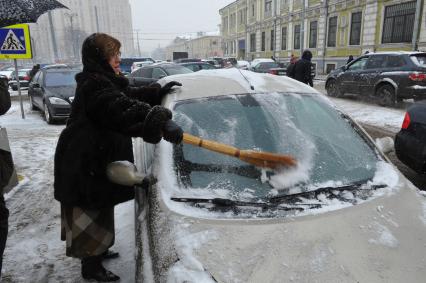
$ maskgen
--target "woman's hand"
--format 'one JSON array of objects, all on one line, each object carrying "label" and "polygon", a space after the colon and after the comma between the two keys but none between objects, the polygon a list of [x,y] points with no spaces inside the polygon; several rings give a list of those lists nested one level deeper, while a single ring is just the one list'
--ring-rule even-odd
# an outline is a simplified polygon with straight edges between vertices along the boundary
[{"label": "woman's hand", "polygon": [[181,127],[177,125],[174,121],[170,120],[169,120],[164,124],[163,129],[163,139],[167,141],[172,143],[177,144],[181,143],[183,138],[183,131]]}]

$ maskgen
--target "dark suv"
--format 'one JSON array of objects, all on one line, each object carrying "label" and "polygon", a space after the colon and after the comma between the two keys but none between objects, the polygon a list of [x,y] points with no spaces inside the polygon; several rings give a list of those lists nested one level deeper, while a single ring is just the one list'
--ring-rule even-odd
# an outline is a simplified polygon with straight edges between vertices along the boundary
[{"label": "dark suv", "polygon": [[391,106],[404,99],[414,98],[416,100],[426,99],[426,53],[416,52],[400,52],[375,53],[364,55],[349,64],[332,71],[327,77],[326,84],[327,95],[334,97],[340,97],[347,93],[355,94],[365,96],[374,97],[380,105],[387,106]]}]

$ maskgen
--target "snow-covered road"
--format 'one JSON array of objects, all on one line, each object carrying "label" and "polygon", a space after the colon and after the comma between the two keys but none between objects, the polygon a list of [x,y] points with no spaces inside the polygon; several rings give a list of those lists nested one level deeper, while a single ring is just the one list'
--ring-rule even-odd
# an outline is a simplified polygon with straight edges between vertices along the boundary
[{"label": "snow-covered road", "polygon": [[[39,112],[29,110],[29,103],[25,100],[26,120],[21,120],[19,101],[14,101],[11,110],[5,115],[0,117],[0,125],[7,128],[15,164],[18,172],[23,178],[19,185],[6,195],[7,205],[10,211],[8,241],[4,257],[3,272],[3,282],[83,282],[80,273],[80,264],[78,260],[65,257],[65,248],[64,243],[60,241],[60,224],[59,203],[53,199],[53,161],[54,151],[58,137],[64,125],[47,125]],[[134,282],[134,242],[133,203],[129,202],[116,207],[116,244],[114,248],[122,254],[119,259],[107,262],[106,266],[122,277],[121,282]],[[337,106],[361,123],[369,124],[397,132],[402,122],[405,111],[401,109],[389,109],[358,101],[343,99],[331,99]]]}]

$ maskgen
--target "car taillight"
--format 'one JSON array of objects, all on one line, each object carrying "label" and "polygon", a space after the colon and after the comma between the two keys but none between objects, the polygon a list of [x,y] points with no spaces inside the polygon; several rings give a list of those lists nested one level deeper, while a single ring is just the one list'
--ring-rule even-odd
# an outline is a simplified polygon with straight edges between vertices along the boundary
[{"label": "car taillight", "polygon": [[422,73],[414,72],[409,75],[409,78],[414,81],[422,81],[426,80],[426,73]]},{"label": "car taillight", "polygon": [[24,78],[23,79],[27,81],[31,80],[30,79],[30,77],[28,76],[24,76]]},{"label": "car taillight", "polygon": [[401,128],[404,129],[408,129],[409,126],[411,121],[408,111],[405,115]]},{"label": "car taillight", "polygon": [[270,70],[269,72],[270,74],[277,75],[278,73],[278,71],[276,70]]}]

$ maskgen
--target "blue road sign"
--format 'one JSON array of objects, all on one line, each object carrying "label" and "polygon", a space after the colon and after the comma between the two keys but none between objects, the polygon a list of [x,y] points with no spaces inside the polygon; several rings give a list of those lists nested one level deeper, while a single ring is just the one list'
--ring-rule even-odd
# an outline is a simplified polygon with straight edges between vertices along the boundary
[{"label": "blue road sign", "polygon": [[31,49],[29,30],[28,25],[21,24],[2,28],[0,28],[0,58],[9,59],[27,59],[32,58]]}]

